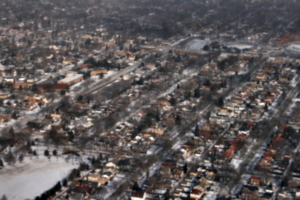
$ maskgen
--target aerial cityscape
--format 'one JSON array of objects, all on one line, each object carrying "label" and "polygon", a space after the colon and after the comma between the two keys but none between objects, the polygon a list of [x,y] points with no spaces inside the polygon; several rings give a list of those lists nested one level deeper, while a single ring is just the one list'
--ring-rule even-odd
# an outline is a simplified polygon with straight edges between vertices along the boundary
[{"label": "aerial cityscape", "polygon": [[0,200],[184,200],[300,200],[300,57],[300,2],[295,0],[0,0]]}]

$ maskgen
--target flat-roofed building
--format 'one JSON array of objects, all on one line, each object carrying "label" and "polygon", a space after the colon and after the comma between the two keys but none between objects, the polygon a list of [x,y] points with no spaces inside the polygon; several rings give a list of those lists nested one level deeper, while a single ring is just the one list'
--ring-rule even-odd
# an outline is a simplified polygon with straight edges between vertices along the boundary
[{"label": "flat-roofed building", "polygon": [[65,77],[67,78],[62,79],[57,82],[59,84],[64,84],[71,85],[79,82],[83,80],[83,75],[81,74],[69,74]]}]

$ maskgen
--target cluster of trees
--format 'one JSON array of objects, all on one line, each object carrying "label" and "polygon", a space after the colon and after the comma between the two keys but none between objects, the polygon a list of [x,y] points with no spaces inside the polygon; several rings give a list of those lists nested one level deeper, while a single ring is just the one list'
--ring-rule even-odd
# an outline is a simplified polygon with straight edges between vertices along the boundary
[{"label": "cluster of trees", "polygon": [[107,59],[97,60],[93,57],[89,57],[88,59],[84,61],[84,64],[90,64],[92,68],[93,67],[102,67],[108,69],[106,70],[110,70],[112,66],[110,63],[108,63]]},{"label": "cluster of trees", "polygon": [[[44,155],[47,157],[51,156],[50,155],[50,153],[48,149],[47,148],[44,152]],[[52,155],[55,156],[57,155],[57,150],[55,149],[52,151]]]},{"label": "cluster of trees", "polygon": [[80,177],[80,169],[78,169],[74,168],[69,175],[68,178],[69,181],[72,181],[76,178]]},{"label": "cluster of trees", "polygon": [[60,181],[58,181],[52,188],[46,191],[42,194],[41,195],[36,197],[35,200],[46,200],[52,197],[54,197],[54,196],[56,193],[57,192],[61,190],[62,186]]},{"label": "cluster of trees", "polygon": [[236,56],[231,56],[227,58],[218,63],[218,68],[222,71],[223,71],[229,67],[231,67],[238,61],[238,57]]}]

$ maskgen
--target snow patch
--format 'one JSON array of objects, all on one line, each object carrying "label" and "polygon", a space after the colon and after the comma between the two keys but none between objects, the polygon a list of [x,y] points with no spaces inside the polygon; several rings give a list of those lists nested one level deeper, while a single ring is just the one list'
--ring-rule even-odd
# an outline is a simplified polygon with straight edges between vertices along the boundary
[{"label": "snow patch", "polygon": [[200,39],[194,39],[190,41],[185,45],[185,49],[195,51],[201,51],[205,45],[207,45],[209,43],[209,39],[202,40]]},{"label": "snow patch", "polygon": [[229,47],[236,48],[240,50],[250,49],[254,46],[250,45],[244,44],[231,44],[233,45],[228,45]]},{"label": "snow patch", "polygon": [[72,169],[77,168],[77,166],[70,163],[66,163],[63,158],[53,159],[49,161],[45,156],[41,156],[37,159],[35,156],[31,161],[29,158],[24,158],[24,161],[13,166],[6,165],[0,172],[0,196],[5,194],[9,200],[33,199],[52,187],[58,182],[66,178]]},{"label": "snow patch", "polygon": [[300,52],[300,45],[294,44],[293,44],[289,46],[288,45],[287,49],[293,51]]},{"label": "snow patch", "polygon": [[242,162],[242,160],[240,159],[235,159],[235,158],[231,160],[231,165],[232,163],[233,167],[237,169]]}]

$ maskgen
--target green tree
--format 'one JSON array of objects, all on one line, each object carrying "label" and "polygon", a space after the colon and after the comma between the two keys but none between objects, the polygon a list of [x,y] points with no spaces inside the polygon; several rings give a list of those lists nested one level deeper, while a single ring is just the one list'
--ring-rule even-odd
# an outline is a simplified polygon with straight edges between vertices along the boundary
[{"label": "green tree", "polygon": [[60,93],[61,96],[63,96],[67,93],[66,92],[65,90],[61,90]]},{"label": "green tree", "polygon": [[0,159],[0,168],[3,167],[4,167],[3,161]]},{"label": "green tree", "polygon": [[63,187],[67,187],[68,185],[68,181],[69,180],[65,179],[63,181]]},{"label": "green tree", "polygon": [[173,96],[169,101],[169,103],[173,106],[175,106],[177,102],[177,101]]},{"label": "green tree", "polygon": [[84,80],[85,80],[91,77],[91,76],[90,72],[86,72],[88,73],[84,73],[83,76]]},{"label": "green tree", "polygon": [[217,106],[221,107],[225,106],[224,105],[223,97],[219,97],[217,102]]},{"label": "green tree", "polygon": [[203,48],[204,51],[208,51],[209,50],[209,46],[207,45],[206,44]]},{"label": "green tree", "polygon": [[33,93],[34,92],[37,92],[38,90],[38,85],[37,84],[33,84],[31,89]]},{"label": "green tree", "polygon": [[199,129],[199,125],[197,124],[196,123],[195,130],[194,129],[195,133],[198,133]]},{"label": "green tree", "polygon": [[23,161],[24,157],[23,153],[22,155],[21,153],[18,158],[19,162],[21,163]]},{"label": "green tree", "polygon": [[9,136],[9,138],[14,139],[15,137],[15,132],[12,126],[9,130],[8,134]]},{"label": "green tree", "polygon": [[187,100],[191,98],[191,92],[190,91],[186,91],[184,94],[184,98]]},{"label": "green tree", "polygon": [[169,200],[171,197],[170,191],[168,188],[166,192],[164,195],[164,200]]},{"label": "green tree", "polygon": [[49,156],[49,150],[46,149],[44,152],[45,157],[46,156]]},{"label": "green tree", "polygon": [[269,105],[265,104],[264,109],[267,113],[268,110],[268,106]]},{"label": "green tree", "polygon": [[17,112],[16,111],[12,113],[12,118],[14,119],[18,119],[19,116]]},{"label": "green tree", "polygon": [[186,174],[188,170],[187,164],[186,162],[183,168],[184,173]]},{"label": "green tree", "polygon": [[209,121],[211,114],[211,113],[212,112],[208,111],[205,117],[206,120]]},{"label": "green tree", "polygon": [[201,95],[200,92],[199,88],[198,88],[194,90],[194,97],[196,98],[200,98]]},{"label": "green tree", "polygon": [[135,181],[132,187],[132,190],[139,190],[140,189],[138,183],[136,182]]},{"label": "green tree", "polygon": [[209,87],[211,86],[211,83],[209,79],[207,79],[203,84],[204,86]]},{"label": "green tree", "polygon": [[61,183],[62,182],[58,181],[54,188],[56,191],[62,190],[61,189],[62,185],[61,187]]},{"label": "green tree", "polygon": [[88,38],[87,40],[86,38],[85,45],[86,47],[91,45],[91,41],[92,42],[90,38]]}]

